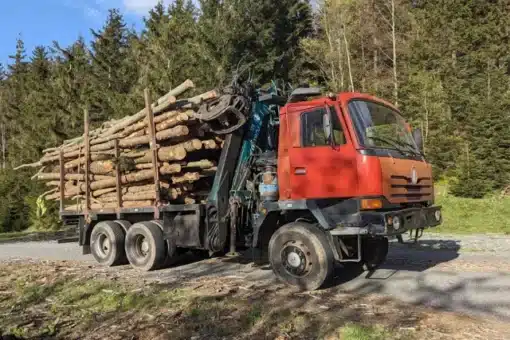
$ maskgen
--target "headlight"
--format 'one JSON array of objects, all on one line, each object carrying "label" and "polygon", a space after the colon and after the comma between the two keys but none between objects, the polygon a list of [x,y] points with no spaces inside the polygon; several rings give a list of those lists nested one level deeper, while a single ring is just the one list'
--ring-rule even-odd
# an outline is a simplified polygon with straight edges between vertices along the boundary
[{"label": "headlight", "polygon": [[400,218],[398,216],[394,216],[393,219],[393,227],[396,231],[397,230],[400,228],[401,224]]}]

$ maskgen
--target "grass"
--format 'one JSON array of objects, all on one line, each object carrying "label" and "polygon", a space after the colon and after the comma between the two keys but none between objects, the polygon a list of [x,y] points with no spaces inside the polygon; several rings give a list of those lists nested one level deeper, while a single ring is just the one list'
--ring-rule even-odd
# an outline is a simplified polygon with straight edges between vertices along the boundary
[{"label": "grass", "polygon": [[169,335],[161,339],[215,339],[239,337],[243,339],[276,338],[282,334],[301,339],[357,339],[364,340],[395,339],[387,326],[368,327],[360,326],[368,321],[356,315],[356,324],[347,316],[339,317],[338,310],[351,315],[348,308],[339,300],[339,309],[324,310],[314,309],[305,312],[297,303],[307,306],[317,303],[318,296],[305,301],[301,298],[294,300],[290,291],[281,294],[269,293],[263,288],[237,289],[235,284],[224,280],[214,283],[209,279],[195,284],[170,287],[158,284],[149,284],[138,281],[121,281],[95,276],[87,266],[35,264],[31,265],[13,263],[0,266],[0,270],[3,274],[0,278],[0,336],[8,334],[27,339],[44,337],[77,338],[99,329],[104,333],[96,334],[98,338],[108,338],[112,333],[129,339],[135,331],[138,338],[158,338],[160,334]]},{"label": "grass", "polygon": [[[379,326],[366,326],[354,324],[348,324],[340,329],[339,334],[339,338],[343,340],[389,340],[396,339],[397,336],[384,328]],[[402,339],[402,336],[397,338]]]},{"label": "grass", "polygon": [[480,199],[476,199],[456,197],[448,193],[447,186],[442,183],[436,186],[436,204],[442,205],[443,220],[443,224],[433,230],[438,232],[445,233],[471,234],[474,233],[489,233],[510,234],[510,197],[502,197],[495,195]]},{"label": "grass", "polygon": [[19,238],[30,234],[33,232],[27,231],[23,231],[19,232],[14,232],[4,233],[0,233],[0,240],[7,240]]},{"label": "grass", "polygon": [[60,231],[58,230],[37,230],[30,228],[24,231],[14,232],[0,233],[0,240],[4,241],[11,240],[21,239],[28,236],[38,234],[36,235],[42,236],[42,235],[54,233]]}]

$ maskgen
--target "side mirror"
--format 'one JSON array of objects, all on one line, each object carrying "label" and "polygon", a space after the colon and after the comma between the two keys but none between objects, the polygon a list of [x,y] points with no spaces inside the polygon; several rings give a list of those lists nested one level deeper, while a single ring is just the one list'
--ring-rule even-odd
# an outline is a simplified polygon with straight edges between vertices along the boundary
[{"label": "side mirror", "polygon": [[412,135],[415,142],[418,148],[422,153],[423,151],[423,137],[422,130],[418,128],[412,131]]}]

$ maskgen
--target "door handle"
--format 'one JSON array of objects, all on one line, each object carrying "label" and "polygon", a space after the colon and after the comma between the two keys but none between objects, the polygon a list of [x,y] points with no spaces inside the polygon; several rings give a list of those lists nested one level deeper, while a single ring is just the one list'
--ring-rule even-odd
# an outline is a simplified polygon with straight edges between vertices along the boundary
[{"label": "door handle", "polygon": [[305,175],[306,173],[306,168],[304,167],[296,167],[294,171],[295,175]]}]

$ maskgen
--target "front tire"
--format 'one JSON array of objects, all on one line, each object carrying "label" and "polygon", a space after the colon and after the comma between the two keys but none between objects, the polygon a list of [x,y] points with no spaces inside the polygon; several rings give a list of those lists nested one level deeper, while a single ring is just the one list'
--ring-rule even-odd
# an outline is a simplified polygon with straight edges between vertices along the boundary
[{"label": "front tire", "polygon": [[315,290],[319,288],[330,278],[334,268],[334,257],[331,249],[324,232],[311,224],[299,222],[294,222],[283,226],[276,231],[272,236],[269,243],[269,257],[271,265],[276,276],[282,281],[290,285],[296,286],[304,290]]},{"label": "front tire", "polygon": [[150,271],[159,268],[164,264],[166,253],[166,246],[164,241],[162,232],[158,225],[152,222],[140,222],[131,226],[127,233],[126,237],[125,246],[126,254],[130,264],[135,268],[144,271]]},{"label": "front tire", "polygon": [[97,224],[92,231],[90,243],[91,247],[91,252],[96,261],[101,264],[107,266],[114,266],[126,263],[126,257],[124,249],[125,239],[125,235],[123,229],[116,223],[112,221],[102,221]]}]

